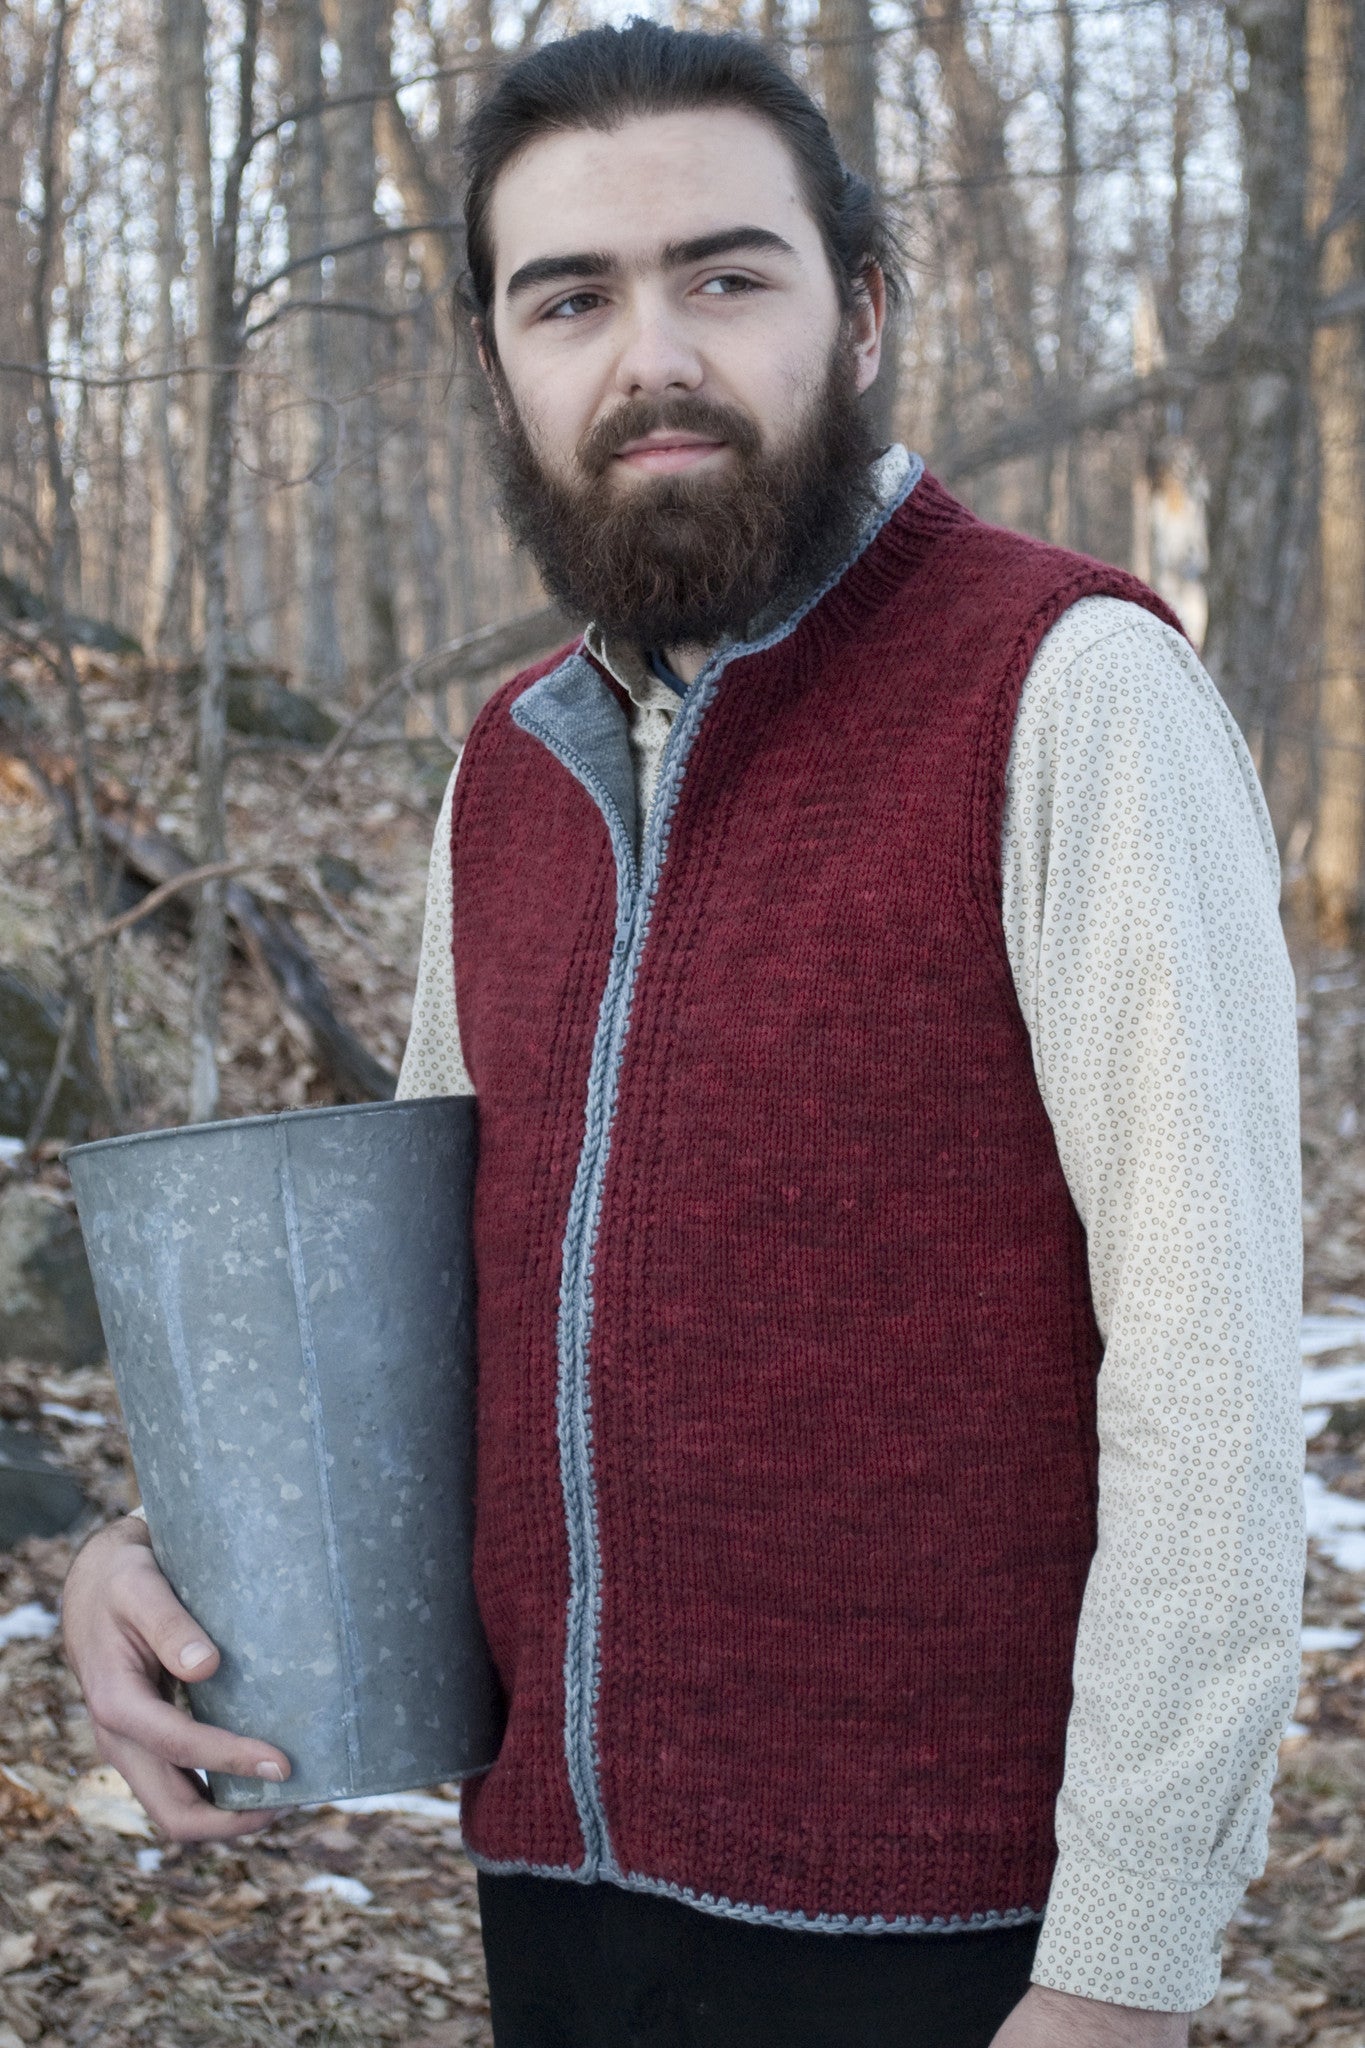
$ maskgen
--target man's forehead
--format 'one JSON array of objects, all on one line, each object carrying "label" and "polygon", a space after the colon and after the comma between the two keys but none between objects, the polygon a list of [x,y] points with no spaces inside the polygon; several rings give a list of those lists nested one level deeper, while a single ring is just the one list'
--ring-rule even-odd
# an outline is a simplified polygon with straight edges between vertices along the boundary
[{"label": "man's forehead", "polygon": [[794,163],[785,143],[765,120],[737,109],[710,108],[635,118],[610,131],[572,130],[538,137],[502,170],[492,193],[490,219],[497,274],[502,282],[529,260],[562,251],[596,250],[631,268],[665,261],[665,251],[744,223],[769,230],[800,256],[818,245],[818,230],[807,210]]}]

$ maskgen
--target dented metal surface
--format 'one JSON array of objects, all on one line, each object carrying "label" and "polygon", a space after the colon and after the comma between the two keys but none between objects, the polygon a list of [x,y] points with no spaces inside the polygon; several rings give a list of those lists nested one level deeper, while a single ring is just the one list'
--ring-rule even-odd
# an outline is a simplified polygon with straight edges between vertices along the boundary
[{"label": "dented metal surface", "polygon": [[497,1751],[500,1704],[472,1594],[475,1386],[469,1221],[475,1140],[473,1100],[448,1098],[301,1111],[101,1141],[67,1155],[155,1554],[178,1594],[223,1652],[219,1671],[190,1690],[198,1717],[279,1744],[294,1766],[286,1784],[211,1775],[214,1802],[232,1808],[285,1805],[425,1786],[485,1769]]}]

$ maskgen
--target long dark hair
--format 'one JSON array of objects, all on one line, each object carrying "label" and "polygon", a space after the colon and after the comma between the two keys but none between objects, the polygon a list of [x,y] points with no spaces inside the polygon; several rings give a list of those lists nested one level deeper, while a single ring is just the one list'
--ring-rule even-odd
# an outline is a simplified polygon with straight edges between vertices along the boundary
[{"label": "long dark hair", "polygon": [[542,134],[583,129],[609,130],[634,117],[715,106],[737,107],[769,121],[792,153],[808,207],[821,233],[844,310],[851,309],[871,265],[880,267],[893,302],[903,294],[902,261],[897,239],[869,182],[842,163],[823,112],[760,44],[741,34],[680,31],[637,17],[621,28],[598,27],[558,40],[511,64],[499,77],[471,119],[465,143],[466,305],[484,325],[486,347],[493,348],[489,319],[495,270],[488,222],[492,194],[499,172],[531,141]]}]

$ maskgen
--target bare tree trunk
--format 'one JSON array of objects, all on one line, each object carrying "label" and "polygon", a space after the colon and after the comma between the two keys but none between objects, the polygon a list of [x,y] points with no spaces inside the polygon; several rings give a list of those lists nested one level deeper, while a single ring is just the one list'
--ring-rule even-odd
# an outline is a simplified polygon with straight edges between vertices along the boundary
[{"label": "bare tree trunk", "polygon": [[433,504],[433,467],[439,463],[437,436],[432,430],[429,378],[436,366],[438,328],[429,308],[410,325],[410,342],[413,376],[410,417],[404,424],[402,466],[407,486],[408,530],[411,538],[413,605],[421,624],[420,650],[424,654],[448,639],[443,537]]},{"label": "bare tree trunk", "polygon": [[[1032,235],[1012,177],[1006,142],[1007,111],[995,76],[973,57],[964,0],[926,0],[920,19],[921,36],[935,57],[953,119],[951,148],[955,168],[970,190],[969,219],[977,250],[976,276],[989,284],[989,308],[980,307],[983,295],[978,288],[978,319],[984,319],[983,345],[996,361],[995,384],[1004,386],[1007,408],[1013,412],[1042,402],[1047,388],[1035,330],[1036,266]],[[1047,528],[1052,479],[1052,457],[1047,453],[1038,460],[1039,525]]]},{"label": "bare tree trunk", "polygon": [[[46,554],[46,608],[64,687],[66,717],[73,759],[77,849],[84,909],[93,923],[101,917],[101,858],[94,772],[87,724],[67,626],[68,587],[75,549],[76,525],[71,483],[63,453],[61,425],[50,361],[49,295],[61,216],[59,157],[59,117],[69,13],[68,0],[55,0],[43,75],[39,127],[38,169],[42,201],[30,302],[33,337],[42,372],[36,381],[52,519]],[[94,948],[91,966],[92,1009],[100,1079],[111,1118],[117,1123],[120,1093],[114,1038],[111,947],[107,939]]]},{"label": "bare tree trunk", "polygon": [[197,645],[206,629],[203,525],[207,517],[210,417],[214,401],[208,366],[214,363],[215,321],[214,166],[208,79],[209,20],[205,0],[170,0],[177,13],[176,83],[185,166],[192,195],[195,260],[193,272],[194,330],[188,354],[199,373],[189,380],[187,409],[192,425],[189,471],[189,546],[185,556],[191,571],[188,611],[191,642]]},{"label": "bare tree trunk", "polygon": [[[337,386],[345,417],[345,447],[340,505],[348,552],[357,574],[359,601],[353,643],[362,679],[373,680],[400,664],[389,531],[381,477],[380,446],[385,424],[377,384],[382,357],[379,320],[340,312],[333,316],[336,353],[341,366]],[[333,28],[340,54],[337,96],[358,98],[332,117],[331,167],[335,191],[336,239],[340,245],[361,239],[376,230],[375,108],[391,77],[388,56],[388,0],[335,0]],[[335,258],[336,297],[349,303],[383,312],[383,258],[373,245]]]},{"label": "bare tree trunk", "polygon": [[1307,164],[1303,0],[1228,0],[1227,19],[1244,44],[1247,62],[1246,83],[1238,95],[1247,219],[1235,329],[1236,364],[1230,387],[1227,448],[1210,509],[1209,627],[1203,657],[1244,729],[1253,732],[1276,713],[1282,681],[1274,628],[1283,555],[1292,517],[1304,393],[1307,385],[1312,277],[1305,223]]},{"label": "bare tree trunk", "polygon": [[[820,74],[825,112],[844,161],[876,191],[879,187],[876,123],[877,97],[877,41],[870,0],[820,0],[818,19],[820,42]],[[878,379],[866,401],[874,430],[882,442],[890,439],[896,396],[896,339],[893,332],[887,332]]]},{"label": "bare tree trunk", "polygon": [[[222,209],[210,250],[212,281],[207,339],[212,372],[208,377],[203,513],[199,528],[205,628],[198,738],[198,862],[205,865],[226,859],[225,797],[227,668],[228,664],[227,553],[231,473],[231,444],[237,361],[242,347],[241,321],[236,302],[238,237],[242,181],[250,154],[261,0],[243,0],[242,37],[238,54],[238,130],[235,150],[224,173]],[[223,974],[226,960],[225,882],[208,880],[200,889],[194,925],[194,983],[191,1008],[191,1072],[189,1114],[192,1123],[215,1118],[219,1099],[217,1059]]]},{"label": "bare tree trunk", "polygon": [[[240,464],[232,469],[229,496],[231,565],[235,573],[236,599],[235,609],[239,638],[253,659],[272,663],[277,657],[274,608],[270,574],[270,503],[259,474],[252,474]],[[258,468],[261,453],[257,436],[243,421],[237,431],[255,458],[250,467]],[[244,409],[239,399],[237,409],[239,423]]]},{"label": "bare tree trunk", "polygon": [[[105,579],[102,603],[103,615],[111,622],[119,623],[125,614],[125,584],[124,543],[126,527],[125,505],[128,479],[127,449],[128,443],[129,386],[122,384],[115,395],[113,411],[114,457],[112,483],[112,501],[105,552]],[[133,292],[125,257],[119,264],[119,362],[128,361],[131,350]]]},{"label": "bare tree trunk", "polygon": [[[376,102],[376,131],[389,175],[399,190],[407,219],[414,224],[449,220],[453,209],[452,195],[438,182],[395,97],[385,95]],[[454,230],[444,227],[415,234],[412,248],[434,307],[443,313],[449,305],[455,272],[456,248]]]},{"label": "bare tree trunk", "polygon": [[[1060,104],[1062,157],[1059,196],[1061,240],[1061,272],[1058,296],[1057,337],[1057,382],[1062,403],[1068,403],[1081,378],[1080,356],[1082,259],[1079,212],[1080,157],[1076,25],[1070,0],[1058,0],[1058,22],[1062,55]],[[1073,434],[1060,448],[1050,488],[1050,538],[1062,545],[1083,546],[1080,437]]]},{"label": "bare tree trunk", "polygon": [[[1359,919],[1365,840],[1365,349],[1359,324],[1344,322],[1319,329],[1312,344],[1312,390],[1320,455],[1319,538],[1321,647],[1319,800],[1309,856],[1320,933],[1327,944],[1344,945]],[[1360,37],[1361,7],[1350,0],[1308,0],[1308,65],[1311,148],[1310,223],[1321,244],[1319,290],[1324,297],[1350,283],[1365,268],[1365,236],[1359,203],[1352,213],[1349,180],[1359,172],[1351,121],[1365,87],[1365,56]]]},{"label": "bare tree trunk", "polygon": [[[294,474],[301,480],[294,495],[295,581],[300,612],[296,637],[296,663],[311,686],[330,696],[340,691],[344,669],[337,618],[337,522],[336,499],[337,417],[330,399],[331,364],[321,268],[309,267],[296,272],[291,287],[306,304],[294,320],[291,342],[298,392],[290,423]],[[297,121],[286,174],[284,194],[291,260],[326,247],[325,190],[329,117],[313,111]],[[315,109],[324,97],[323,20],[320,0],[291,0],[286,25],[286,69],[294,107]]]},{"label": "bare tree trunk", "polygon": [[188,650],[187,611],[182,602],[187,541],[184,499],[174,444],[171,377],[176,355],[173,291],[181,270],[178,206],[180,139],[176,0],[162,0],[155,27],[158,65],[164,84],[156,109],[160,153],[159,178],[155,183],[157,274],[155,297],[155,359],[163,377],[149,388],[149,447],[148,482],[151,507],[147,570],[142,619],[142,639],[150,652],[184,657]]}]

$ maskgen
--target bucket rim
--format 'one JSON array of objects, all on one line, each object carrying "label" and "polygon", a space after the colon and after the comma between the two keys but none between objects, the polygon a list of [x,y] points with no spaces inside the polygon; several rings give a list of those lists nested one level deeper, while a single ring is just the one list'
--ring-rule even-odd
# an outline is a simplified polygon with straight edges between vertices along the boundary
[{"label": "bucket rim", "polygon": [[475,1098],[465,1093],[436,1096],[416,1096],[361,1103],[315,1105],[307,1108],[258,1113],[249,1116],[162,1127],[149,1131],[124,1133],[80,1143],[65,1150],[59,1157],[63,1165],[98,1152],[135,1146],[155,1140],[171,1140],[191,1135],[202,1139],[247,1128],[293,1124],[307,1120],[464,1104],[472,1106]]}]

